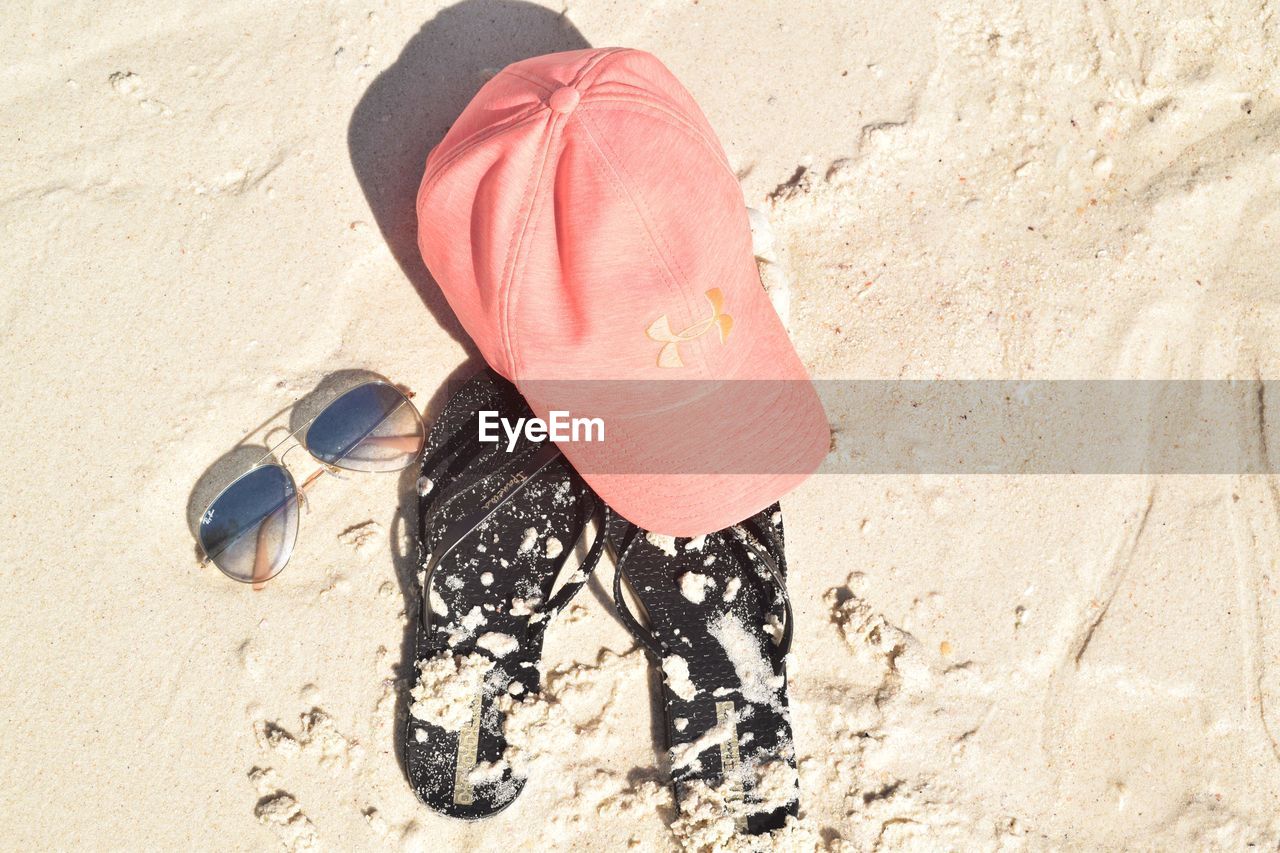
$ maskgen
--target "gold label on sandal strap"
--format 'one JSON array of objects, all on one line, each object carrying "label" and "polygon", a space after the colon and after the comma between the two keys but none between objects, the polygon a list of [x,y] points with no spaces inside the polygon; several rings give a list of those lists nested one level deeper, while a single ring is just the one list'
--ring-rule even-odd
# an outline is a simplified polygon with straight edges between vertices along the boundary
[{"label": "gold label on sandal strap", "polygon": [[459,805],[471,805],[474,801],[474,793],[470,775],[477,762],[483,687],[472,700],[471,716],[466,726],[459,732],[455,768],[455,778],[453,802]]},{"label": "gold label on sandal strap", "polygon": [[518,472],[509,479],[500,489],[483,504],[483,509],[488,509],[495,505],[505,498],[512,489],[521,484],[528,479],[529,475],[523,472]]},{"label": "gold label on sandal strap", "polygon": [[746,819],[743,806],[743,789],[736,775],[740,765],[739,744],[734,703],[730,701],[716,702],[717,725],[728,728],[728,736],[719,745],[722,769],[723,792],[727,808],[733,816],[739,829],[746,829]]}]

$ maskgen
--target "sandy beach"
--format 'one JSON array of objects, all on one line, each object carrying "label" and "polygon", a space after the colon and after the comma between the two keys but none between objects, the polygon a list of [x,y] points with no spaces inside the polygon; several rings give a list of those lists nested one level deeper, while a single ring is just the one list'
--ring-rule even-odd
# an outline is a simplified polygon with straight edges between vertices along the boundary
[{"label": "sandy beach", "polygon": [[[0,666],[0,848],[114,850],[731,850],[734,846],[676,821],[649,663],[612,613],[607,565],[549,631],[535,773],[514,806],[484,822],[451,821],[418,803],[395,748],[411,685],[417,471],[324,478],[311,497],[288,569],[257,593],[200,562],[193,532],[217,477],[252,462],[305,418],[308,403],[355,374],[377,374],[414,389],[427,421],[480,361],[417,254],[413,203],[425,157],[484,81],[510,62],[546,52],[618,45],[652,51],[685,83],[720,136],[748,204],[770,220],[774,252],[764,279],[785,292],[793,343],[815,379],[1280,379],[1280,19],[1266,0],[1156,3],[940,0],[896,9],[873,3],[571,0],[546,6],[518,1],[144,3],[17,4],[1,33],[0,218],[7,244],[0,301],[5,469],[0,487],[0,619],[7,642]],[[1280,850],[1280,484],[1275,475],[818,475],[783,500],[796,627],[790,689],[801,789],[801,820],[768,844],[778,850]],[[1266,433],[1280,401],[1259,398],[1251,412]],[[311,463],[298,451],[287,462],[302,477]],[[856,452],[836,429],[833,454]]]}]

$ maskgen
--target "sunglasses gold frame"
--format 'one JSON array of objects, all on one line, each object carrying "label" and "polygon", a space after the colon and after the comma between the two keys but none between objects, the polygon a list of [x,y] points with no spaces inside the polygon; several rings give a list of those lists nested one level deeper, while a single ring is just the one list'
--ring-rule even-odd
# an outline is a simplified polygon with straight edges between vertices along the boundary
[{"label": "sunglasses gold frame", "polygon": [[[254,471],[264,467],[278,467],[294,487],[297,503],[300,508],[308,508],[307,491],[326,474],[344,479],[341,472],[349,469],[323,462],[306,446],[305,433],[333,404],[355,390],[371,385],[386,385],[397,391],[412,412],[420,428],[415,435],[366,436],[361,443],[370,442],[392,447],[398,442],[402,444],[401,449],[409,455],[409,462],[397,470],[402,471],[410,467],[426,442],[426,426],[421,413],[413,403],[415,393],[406,386],[381,379],[374,379],[352,386],[336,396],[306,421],[269,448],[260,459],[230,480],[208,503],[201,516],[202,520],[214,505],[234,486]],[[196,540],[202,556],[200,562],[202,567],[212,563],[228,578],[237,582],[251,584],[254,591],[259,591],[287,565],[289,558],[273,573],[269,573],[271,562],[263,537],[269,519],[286,508],[291,501],[287,501],[258,522],[258,538],[253,575],[248,579],[242,579],[229,573],[208,553],[202,536],[197,533]],[[296,447],[301,447],[321,465],[299,485],[284,461]],[[276,456],[277,450],[292,440],[294,444]],[[392,473],[388,471],[360,473]],[[399,409],[398,405],[388,416]],[[413,442],[412,448],[405,442]]]}]

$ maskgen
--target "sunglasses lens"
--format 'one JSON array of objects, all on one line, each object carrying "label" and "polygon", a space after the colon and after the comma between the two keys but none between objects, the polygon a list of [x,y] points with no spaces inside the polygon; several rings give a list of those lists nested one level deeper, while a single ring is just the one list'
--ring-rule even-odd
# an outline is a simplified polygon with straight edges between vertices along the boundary
[{"label": "sunglasses lens", "polygon": [[371,472],[399,471],[414,463],[423,448],[424,426],[413,404],[394,386],[381,382],[371,382],[348,391],[328,405],[310,426],[306,438],[307,449],[320,461],[348,470]]},{"label": "sunglasses lens", "polygon": [[264,465],[247,472],[224,489],[209,506],[200,521],[199,535],[201,548],[225,575],[242,582],[261,583],[275,576],[286,564],[294,546],[298,524],[298,503],[295,483],[287,471],[278,465]]}]

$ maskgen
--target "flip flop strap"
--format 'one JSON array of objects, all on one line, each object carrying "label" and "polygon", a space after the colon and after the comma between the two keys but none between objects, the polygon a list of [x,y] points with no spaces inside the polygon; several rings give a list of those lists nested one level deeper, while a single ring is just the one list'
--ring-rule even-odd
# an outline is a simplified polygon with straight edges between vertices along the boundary
[{"label": "flip flop strap", "polygon": [[[528,446],[512,456],[508,461],[496,469],[479,475],[470,483],[464,487],[447,492],[443,489],[434,496],[422,518],[423,534],[438,514],[465,495],[470,494],[495,477],[509,475],[527,458],[531,458],[543,445],[536,444]],[[451,449],[448,443],[442,449],[438,460],[428,476],[433,481],[442,479],[442,473],[462,456],[463,452],[472,449],[468,441],[457,441]],[[456,473],[452,479],[457,480],[463,479],[475,468],[486,463],[491,458],[482,451],[471,456],[462,470]],[[454,438],[465,438],[465,428]]]},{"label": "flip flop strap", "polygon": [[[601,559],[607,538],[603,505],[594,495],[587,493],[585,498],[591,502],[591,509],[584,522],[574,546],[566,551],[566,557],[577,550],[588,534],[592,519],[599,519],[599,527],[595,538],[574,575],[557,592],[553,594],[539,611],[543,617],[538,624],[529,630],[531,634],[541,634],[553,619],[574,597],[587,582]],[[565,563],[562,559],[560,569]]]},{"label": "flip flop strap", "polygon": [[[775,666],[780,664],[790,650],[793,632],[793,615],[784,577],[777,562],[768,549],[760,543],[756,537],[763,538],[781,554],[781,548],[776,536],[757,528],[748,534],[741,524],[733,528],[747,535],[739,535],[739,541],[764,563],[777,587],[784,606],[784,617],[783,636],[773,652]],[[621,621],[635,639],[660,662],[665,656],[664,651],[651,632],[638,621],[625,600],[622,589],[623,566],[639,536],[639,529],[632,525],[628,525],[629,536],[616,560],[613,585],[614,601]],[[611,511],[606,511],[606,525],[612,515]]]},{"label": "flip flop strap", "polygon": [[[654,639],[652,632],[647,629],[637,620],[627,604],[622,591],[623,566],[635,543],[639,538],[639,529],[632,525],[628,524],[629,535],[623,547],[616,557],[613,581],[613,594],[616,610],[623,624],[633,636],[654,658],[660,665],[665,656],[662,646]],[[606,508],[605,528],[606,532],[616,514],[610,509]]]},{"label": "flip flop strap", "polygon": [[[437,448],[433,454],[425,459],[423,465],[424,476],[433,481],[441,479],[442,472],[451,464],[462,455],[469,445],[466,425],[456,431]],[[433,510],[440,497],[438,493],[432,500],[430,506]],[[478,454],[468,464],[472,464],[482,455]],[[428,465],[432,466],[427,474]],[[467,423],[474,423],[474,418]]]},{"label": "flip flop strap", "polygon": [[[470,510],[446,528],[440,540],[431,551],[422,586],[421,616],[424,630],[430,631],[431,621],[431,610],[429,604],[429,591],[433,573],[441,561],[456,547],[512,498],[519,493],[561,455],[555,444],[549,441],[542,444],[529,458],[519,457],[493,473],[511,473],[504,480],[501,488],[480,505]],[[478,483],[468,487],[462,492],[470,492]],[[491,478],[486,476],[480,482]]]},{"label": "flip flop strap", "polygon": [[[784,608],[783,636],[775,648],[775,658],[778,663],[789,653],[792,644],[794,619],[788,591],[785,580],[784,569],[774,557],[774,553],[784,555],[781,544],[772,530],[766,530],[764,525],[756,525],[749,520],[731,528],[739,532],[739,540],[763,562],[776,586]],[[766,541],[768,546],[760,544],[760,538]]]}]

